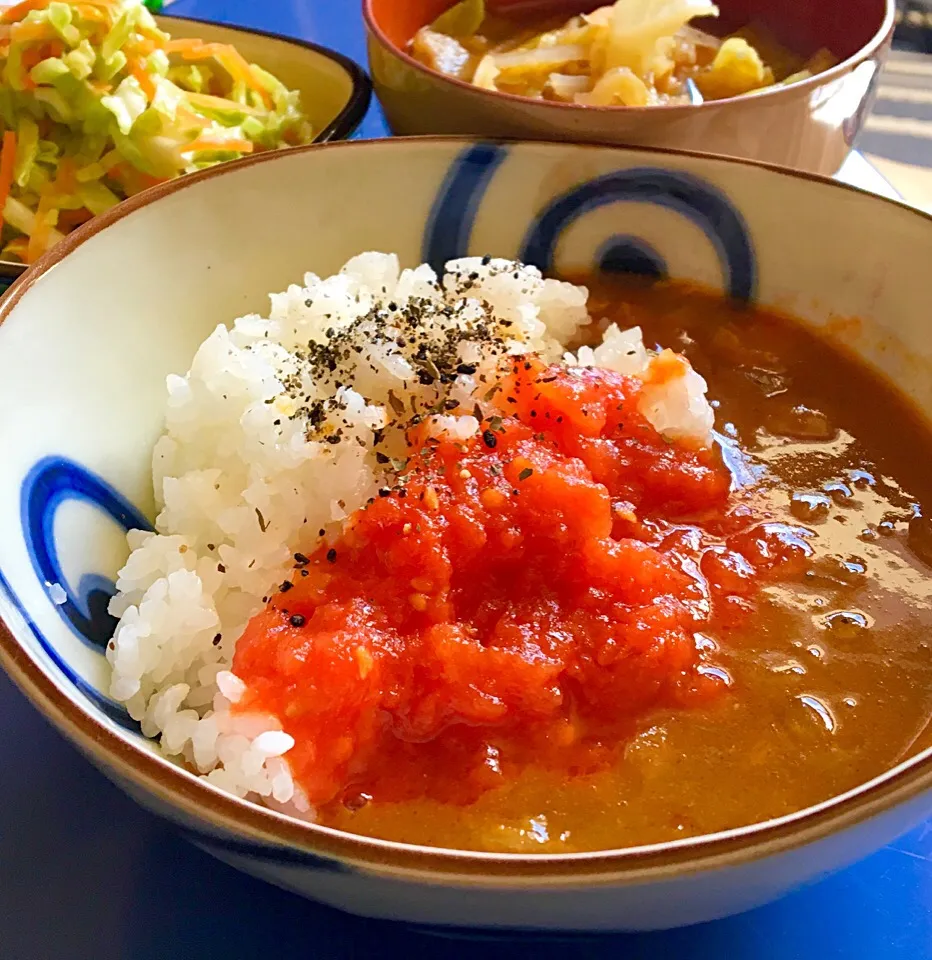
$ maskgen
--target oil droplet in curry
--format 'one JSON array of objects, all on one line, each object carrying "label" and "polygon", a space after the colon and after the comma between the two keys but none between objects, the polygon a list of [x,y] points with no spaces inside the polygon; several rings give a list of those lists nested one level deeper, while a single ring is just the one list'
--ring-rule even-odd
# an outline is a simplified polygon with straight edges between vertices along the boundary
[{"label": "oil droplet in curry", "polygon": [[471,442],[421,446],[415,436],[405,479],[353,519],[338,542],[321,549],[251,625],[238,645],[234,668],[251,690],[241,709],[259,708],[279,715],[298,743],[288,757],[296,779],[328,826],[375,837],[452,848],[531,854],[609,849],[707,834],[784,815],[850,790],[932,743],[932,568],[932,527],[926,517],[932,444],[928,428],[893,390],[852,358],[787,318],[731,305],[701,291],[671,284],[648,286],[590,283],[592,317],[644,330],[645,340],[684,353],[707,380],[716,408],[717,447],[711,451],[668,445],[636,413],[628,379],[595,369],[578,378],[536,362],[516,362],[500,395],[500,410]]}]

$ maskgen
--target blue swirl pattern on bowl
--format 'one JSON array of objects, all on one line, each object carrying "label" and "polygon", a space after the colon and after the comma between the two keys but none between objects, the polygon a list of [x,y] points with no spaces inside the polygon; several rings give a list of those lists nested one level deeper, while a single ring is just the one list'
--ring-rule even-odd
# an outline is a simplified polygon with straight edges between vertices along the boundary
[{"label": "blue swirl pattern on bowl", "polygon": [[[719,189],[688,173],[654,167],[635,167],[585,181],[547,204],[530,226],[517,258],[550,274],[556,269],[556,249],[563,234],[581,218],[602,207],[627,203],[649,204],[674,211],[700,228],[713,246],[721,263],[724,293],[736,300],[753,302],[756,288],[756,261],[747,226],[739,212]],[[474,225],[483,199],[497,171],[509,154],[506,146],[482,143],[466,149],[452,164],[432,208],[423,242],[423,260],[440,272],[447,261],[468,254]],[[659,278],[669,275],[664,256],[644,239],[620,233],[604,241],[592,265],[593,272],[634,273]]]},{"label": "blue swirl pattern on bowl", "polygon": [[[55,538],[55,517],[59,507],[69,499],[88,503],[127,531],[131,529],[151,530],[152,526],[142,513],[105,481],[82,465],[61,457],[47,457],[38,462],[24,480],[21,493],[21,518],[24,537],[33,569],[60,616],[79,639],[102,656],[117,623],[106,608],[116,589],[111,579],[99,574],[89,572],[80,579],[77,591],[73,589],[62,570]],[[138,731],[139,725],[130,718],[123,705],[109,698],[78,673],[38,627],[22,601],[13,593],[5,577],[0,572],[0,585],[23,617],[37,641],[67,679],[108,717],[127,729]],[[65,600],[56,604],[51,598],[51,589],[56,586],[64,592]]]},{"label": "blue swirl pattern on bowl", "polygon": [[116,591],[113,581],[99,574],[85,574],[74,591],[62,569],[54,536],[55,517],[59,507],[68,500],[82,501],[98,509],[127,531],[134,529],[153,530],[152,524],[134,506],[105,481],[75,462],[60,457],[46,457],[37,464],[24,481],[21,497],[22,526],[33,568],[43,584],[60,586],[66,595],[64,601],[56,605],[59,614],[83,642],[102,653],[118,624],[106,608]]}]

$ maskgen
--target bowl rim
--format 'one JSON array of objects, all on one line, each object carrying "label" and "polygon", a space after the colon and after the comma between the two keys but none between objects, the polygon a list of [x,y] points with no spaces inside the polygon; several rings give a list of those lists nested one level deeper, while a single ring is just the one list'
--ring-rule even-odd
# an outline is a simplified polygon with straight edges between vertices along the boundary
[{"label": "bowl rim", "polygon": [[[370,107],[373,92],[372,81],[363,67],[351,58],[338,51],[311,41],[270,31],[210,19],[159,13],[157,19],[222,28],[244,34],[249,34],[299,47],[322,56],[340,66],[348,76],[351,84],[351,93],[345,104],[331,122],[315,135],[311,143],[318,144],[349,139],[362,123]],[[28,270],[27,265],[0,259],[0,279],[16,279]],[[238,159],[224,163],[239,163]]]},{"label": "bowl rim", "polygon": [[[628,117],[637,117],[645,114],[666,116],[672,120],[697,111],[706,111],[724,108],[731,104],[783,98],[820,87],[849,73],[875,55],[892,37],[895,25],[896,0],[884,0],[885,10],[880,26],[868,42],[843,61],[828,69],[811,77],[785,86],[777,85],[722,99],[705,101],[701,104],[665,104],[638,106],[604,105],[594,106],[548,100],[539,100],[501,91],[482,88],[460,79],[448,76],[424,65],[390,40],[380,25],[373,10],[374,0],[362,0],[363,18],[370,36],[410,68],[429,78],[492,102],[497,100],[534,109],[554,109],[567,112],[567,116],[579,117],[591,112],[608,113],[623,113]],[[371,49],[369,59],[372,64]]]},{"label": "bowl rim", "polygon": [[[470,882],[532,887],[558,883],[563,886],[640,883],[738,865],[797,849],[854,826],[932,790],[932,746],[869,781],[821,803],[782,817],[712,834],[644,846],[566,854],[501,854],[409,844],[357,835],[292,818],[222,791],[146,747],[141,734],[131,740],[113,731],[61,688],[58,682],[20,642],[4,617],[0,617],[0,665],[33,703],[75,746],[116,777],[155,796],[172,810],[212,829],[197,835],[207,843],[224,841],[210,830],[225,831],[248,842],[244,854],[295,855],[319,864],[321,857],[374,872],[452,882],[468,877]],[[172,180],[139,193],[72,232],[31,266],[0,302],[1,326],[25,294],[63,259],[107,227],[161,199],[209,179],[292,156],[350,148],[404,150],[490,143],[531,148],[609,152],[685,158],[721,165],[753,167],[793,180],[808,180],[833,190],[844,190],[932,223],[932,214],[887,197],[819,175],[764,162],[689,151],[592,143],[446,136],[427,136],[313,144],[255,155]],[[0,580],[0,591],[33,632],[38,631],[12,592]]]}]

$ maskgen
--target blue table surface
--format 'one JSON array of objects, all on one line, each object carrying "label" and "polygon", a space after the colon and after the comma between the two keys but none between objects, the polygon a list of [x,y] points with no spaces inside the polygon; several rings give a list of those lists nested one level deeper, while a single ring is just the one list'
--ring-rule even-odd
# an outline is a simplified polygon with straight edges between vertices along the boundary
[{"label": "blue table surface", "polygon": [[[80,758],[0,674],[0,960],[232,960],[273,956],[319,960],[388,957],[405,954],[493,960],[533,952],[539,960],[585,958],[700,960],[826,960],[833,957],[896,960],[932,960],[932,822],[843,873],[770,906],[729,920],[666,933],[601,937],[497,938],[486,941],[437,939],[395,924],[357,919],[308,902],[231,870],[176,837],[170,827],[142,811]],[[179,0],[169,12],[205,19],[215,19],[312,39],[365,62],[363,31],[356,0]],[[374,106],[361,132],[367,137],[386,133],[381,113]]]}]

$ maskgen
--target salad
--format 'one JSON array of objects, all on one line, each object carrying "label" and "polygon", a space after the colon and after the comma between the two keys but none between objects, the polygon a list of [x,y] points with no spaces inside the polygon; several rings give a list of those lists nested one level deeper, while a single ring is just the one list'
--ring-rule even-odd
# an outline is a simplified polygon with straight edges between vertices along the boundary
[{"label": "salad", "polygon": [[0,258],[30,264],[69,231],[139,191],[172,178],[252,153],[310,142],[314,133],[301,108],[299,94],[244,57],[231,45],[172,38],[159,28],[143,0],[24,0],[0,12],[0,128],[3,132],[0,153]]}]

